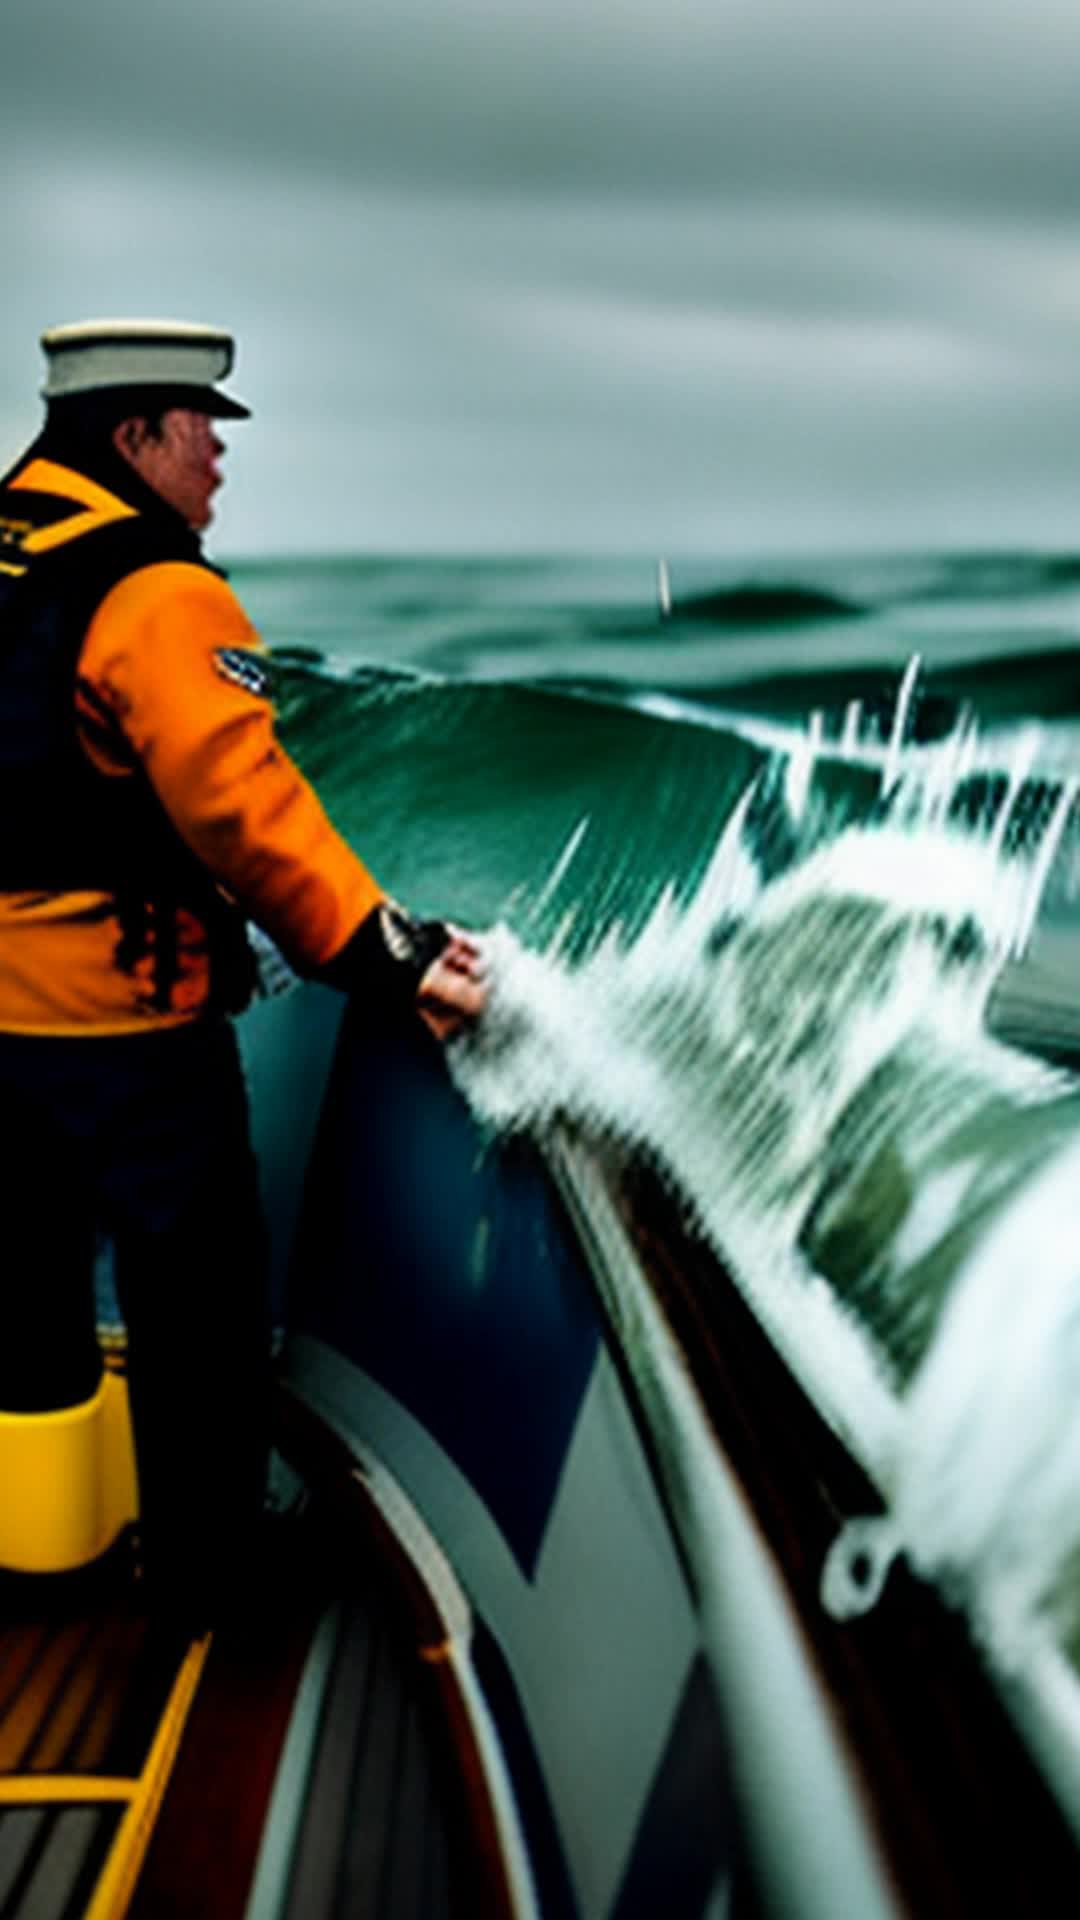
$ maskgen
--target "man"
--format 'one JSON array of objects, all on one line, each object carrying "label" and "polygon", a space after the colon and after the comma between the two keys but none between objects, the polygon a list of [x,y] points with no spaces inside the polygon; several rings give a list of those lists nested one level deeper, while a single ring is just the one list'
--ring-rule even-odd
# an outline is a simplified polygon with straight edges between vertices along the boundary
[{"label": "man", "polygon": [[221,480],[217,421],[248,415],[218,384],[233,364],[233,340],[214,328],[142,321],[79,324],[45,333],[47,415],[41,435],[0,484],[0,1182],[6,1238],[0,1408],[12,1411],[76,1404],[95,1390],[98,1368],[89,1277],[96,1230],[109,1231],[126,1324],[147,1576],[196,1625],[213,1614],[260,1503],[265,1464],[268,1337],[263,1229],[231,1013],[246,1003],[254,977],[245,921],[261,925],[300,973],[413,1010],[441,1040],[484,1008],[484,982],[475,944],[441,923],[417,924],[395,906],[340,836],[276,737],[258,638],[225,580],[204,558],[199,540]]}]

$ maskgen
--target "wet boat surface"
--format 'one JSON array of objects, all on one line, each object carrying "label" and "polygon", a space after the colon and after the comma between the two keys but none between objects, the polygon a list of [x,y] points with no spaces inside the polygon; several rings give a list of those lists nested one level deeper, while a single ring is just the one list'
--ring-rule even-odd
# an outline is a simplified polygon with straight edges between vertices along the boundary
[{"label": "wet boat surface", "polygon": [[1057,1913],[1078,1884],[1076,1843],[989,1688],[962,1628],[919,1583],[894,1575],[879,1611],[853,1623],[827,1620],[819,1602],[821,1560],[845,1518],[873,1506],[869,1483],[799,1388],[721,1265],[650,1176],[561,1135],[546,1150],[480,1136],[430,1045],[312,991],[258,1010],[247,1028],[283,1326],[275,1442],[287,1466],[242,1617],[192,1646],[146,1618],[124,1545],[83,1574],[0,1581],[0,1920],[582,1920],[901,1920],[1001,1907]]},{"label": "wet boat surface", "polygon": [[[420,1616],[377,1544],[359,1492],[344,1471],[332,1490],[325,1470],[323,1487],[289,1512],[267,1517],[244,1613],[194,1642],[145,1611],[127,1537],[94,1567],[67,1576],[5,1576],[0,1582],[0,1915],[6,1920],[148,1920],[315,1920],[341,1914],[388,1914],[407,1920],[460,1920],[500,1912],[439,1693],[434,1651],[419,1642]],[[283,1422],[293,1434],[304,1424],[309,1457],[347,1468],[298,1409],[281,1404]]]}]

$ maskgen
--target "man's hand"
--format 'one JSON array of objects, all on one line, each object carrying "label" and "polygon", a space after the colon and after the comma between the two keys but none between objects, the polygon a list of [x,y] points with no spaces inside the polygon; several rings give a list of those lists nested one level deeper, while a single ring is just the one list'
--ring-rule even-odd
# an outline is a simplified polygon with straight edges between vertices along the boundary
[{"label": "man's hand", "polygon": [[459,928],[443,920],[416,921],[395,902],[387,898],[363,920],[339,954],[321,967],[317,976],[324,984],[386,1006],[394,1015],[415,1011],[439,1041],[448,1040],[467,1022],[479,1017],[487,1001],[486,965],[478,942]]},{"label": "man's hand", "polygon": [[486,972],[480,950],[474,941],[460,929],[450,928],[451,939],[421,978],[416,1001],[417,1011],[435,1037],[442,1043],[452,1037],[466,1021],[474,1020],[483,1012],[487,998]]}]

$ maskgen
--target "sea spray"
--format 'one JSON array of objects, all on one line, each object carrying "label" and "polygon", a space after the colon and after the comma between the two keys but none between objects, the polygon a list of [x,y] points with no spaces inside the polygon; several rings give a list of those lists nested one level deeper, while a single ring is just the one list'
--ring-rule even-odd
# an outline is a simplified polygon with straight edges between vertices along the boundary
[{"label": "sea spray", "polygon": [[[837,1541],[824,1580],[826,1602],[841,1616],[862,1610],[878,1593],[890,1557],[903,1550],[916,1570],[968,1606],[979,1635],[1005,1670],[1018,1671],[1032,1658],[1041,1626],[1048,1622],[1067,1642],[1075,1638],[1078,1622],[1077,1596],[1062,1580],[1080,1544],[1080,1144],[1075,1139],[1034,1178],[976,1248],[958,1275],[932,1343],[905,1399],[898,1429],[895,1481],[888,1520],[856,1522]],[[857,1561],[861,1578],[850,1582],[848,1569]]]},{"label": "sea spray", "polygon": [[985,1029],[986,1001],[1005,961],[1022,946],[1072,804],[1071,790],[1032,799],[1028,771],[983,793],[979,806],[933,777],[895,793],[888,818],[812,842],[769,878],[748,850],[752,795],[743,796],[692,899],[664,897],[634,939],[613,930],[579,962],[525,948],[506,927],[489,937],[493,997],[488,1017],[452,1054],[453,1072],[474,1108],[492,1127],[543,1133],[558,1121],[659,1167],[718,1251],[794,1370],[876,1479],[890,1507],[886,1519],[847,1536],[831,1563],[825,1599],[840,1612],[867,1603],[897,1550],[965,1603],[1004,1661],[1015,1663],[1025,1633],[1051,1604],[1066,1635],[1078,1630],[1065,1572],[1080,1543],[1080,1281],[1073,1156],[1080,1151],[1080,1097],[1072,1078],[994,1040]]}]

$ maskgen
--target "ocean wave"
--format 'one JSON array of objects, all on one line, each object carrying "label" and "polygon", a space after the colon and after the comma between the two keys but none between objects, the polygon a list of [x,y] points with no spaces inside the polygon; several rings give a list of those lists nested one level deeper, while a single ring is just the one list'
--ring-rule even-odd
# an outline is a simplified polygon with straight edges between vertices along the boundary
[{"label": "ocean wave", "polygon": [[612,676],[550,673],[539,683],[558,691],[635,704],[642,710],[663,711],[706,725],[712,712],[721,714],[721,723],[741,727],[748,715],[777,726],[803,726],[810,715],[822,714],[827,732],[837,739],[851,723],[865,741],[888,739],[911,658],[919,659],[919,674],[907,708],[907,738],[924,743],[944,740],[968,715],[984,729],[1008,729],[1031,719],[1059,725],[1080,715],[1080,654],[1073,635],[1064,630],[1052,646],[1042,631],[998,637],[994,651],[928,664],[914,646],[911,654],[892,662],[874,657],[833,663],[818,656],[769,664],[732,656],[722,677],[715,674],[716,661],[704,663],[694,677],[667,678],[664,669],[671,662],[658,657],[655,686],[628,686]]},{"label": "ocean wave", "polygon": [[[584,957],[528,946],[506,926],[488,937],[493,984],[491,1015],[453,1050],[453,1073],[476,1111],[492,1128],[544,1134],[555,1123],[658,1167],[719,1251],[771,1337],[878,1483],[889,1505],[880,1572],[896,1550],[963,1604],[1003,1671],[1023,1665],[1048,1624],[1080,1659],[1080,1337],[1075,1165],[1080,1163],[1080,1081],[991,1035],[986,1010],[1001,970],[1025,949],[1052,864],[1074,832],[1074,788],[996,775],[943,789],[923,773],[900,783],[880,817],[830,833],[774,770],[744,790],[691,897],[663,896],[634,937],[617,928]],[[772,856],[762,858],[762,818],[772,814]]]},{"label": "ocean wave", "polygon": [[1064,589],[1080,584],[1080,555],[1069,553],[987,553],[949,555],[932,583],[911,593],[909,598],[988,600],[1035,595],[1047,590]]},{"label": "ocean wave", "polygon": [[821,587],[796,583],[751,581],[694,593],[677,595],[672,604],[672,619],[749,626],[859,618],[867,612],[867,608],[844,594]]},{"label": "ocean wave", "polygon": [[[961,713],[977,708],[1014,729],[1018,713],[1074,706],[1068,657],[1007,646],[993,672],[974,659],[950,681],[888,666],[873,684],[857,662],[848,684],[817,663],[787,705],[772,685],[760,715],[731,708],[729,681],[692,691],[610,680],[452,679],[337,659],[281,658],[282,729],[353,844],[390,889],[411,904],[491,928],[492,1014],[452,1054],[454,1076],[487,1125],[543,1134],[557,1119],[661,1170],[718,1249],[771,1337],[883,1490],[887,1523],[838,1545],[829,1604],[851,1603],[852,1548],[872,1546],[879,1579],[897,1551],[965,1608],[1002,1670],[1022,1668],[1047,1630],[1080,1674],[1080,1360],[1076,1201],[1080,1082],[991,1031],[993,996],[1024,954],[1041,905],[1080,859],[1069,752],[1041,733],[979,735]],[[793,725],[831,706],[838,724]]]},{"label": "ocean wave", "polygon": [[785,579],[773,572],[761,577],[721,581],[674,595],[673,613],[687,617],[749,625],[862,617],[904,607],[940,604],[944,609],[960,602],[982,605],[1067,591],[1080,583],[1080,555],[1071,553],[1005,552],[980,552],[838,560],[829,565],[815,564],[812,579],[800,579],[793,570]]},{"label": "ocean wave", "polygon": [[[693,886],[720,824],[764,755],[761,747],[731,730],[671,725],[620,702],[570,697],[543,687],[456,681],[370,668],[339,675],[294,665],[279,672],[278,699],[282,737],[316,786],[341,830],[389,890],[417,907],[473,922],[503,917],[536,938],[573,918],[570,941],[587,941],[616,919],[639,926],[671,878],[679,890]],[[584,817],[591,825],[566,886],[550,894],[534,876],[545,875]]]}]

